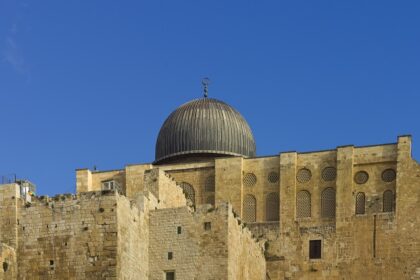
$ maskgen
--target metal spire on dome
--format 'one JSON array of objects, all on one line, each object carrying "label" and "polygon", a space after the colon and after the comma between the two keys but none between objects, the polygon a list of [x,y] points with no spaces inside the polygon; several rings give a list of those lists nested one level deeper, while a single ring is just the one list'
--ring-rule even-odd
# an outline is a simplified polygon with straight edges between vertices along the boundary
[{"label": "metal spire on dome", "polygon": [[210,79],[207,77],[206,77],[202,79],[202,82],[204,94],[204,98],[207,98],[208,96],[208,86],[210,83]]}]

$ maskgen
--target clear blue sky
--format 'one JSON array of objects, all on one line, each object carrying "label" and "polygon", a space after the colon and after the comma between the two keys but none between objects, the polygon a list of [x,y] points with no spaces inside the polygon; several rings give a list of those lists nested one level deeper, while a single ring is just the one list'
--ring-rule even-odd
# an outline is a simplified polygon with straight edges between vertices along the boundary
[{"label": "clear blue sky", "polygon": [[413,134],[414,156],[420,159],[420,130],[419,121],[420,85],[420,1],[186,1],[51,1],[0,0],[0,175],[15,173],[21,178],[27,178],[37,184],[39,194],[75,192],[75,169],[96,166],[101,170],[122,168],[127,164],[153,162],[156,136],[164,119],[179,105],[202,95],[200,79],[207,76],[211,79],[210,96],[223,100],[238,109],[250,123],[256,139],[258,155],[270,155],[289,150],[305,151],[334,148],[346,144],[364,145],[395,142],[399,134]]}]

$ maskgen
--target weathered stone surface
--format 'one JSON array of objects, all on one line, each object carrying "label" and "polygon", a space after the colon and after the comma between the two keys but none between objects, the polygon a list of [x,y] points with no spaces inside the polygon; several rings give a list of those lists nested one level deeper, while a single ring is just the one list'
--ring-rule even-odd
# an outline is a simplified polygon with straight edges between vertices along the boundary
[{"label": "weathered stone surface", "polygon": [[[30,204],[21,196],[18,184],[0,185],[0,261],[6,263],[7,269],[0,269],[0,279],[163,279],[167,271],[174,271],[177,279],[266,279],[301,279],[420,279],[420,216],[415,213],[420,207],[420,166],[411,156],[411,137],[400,136],[397,143],[365,147],[344,146],[333,150],[306,153],[288,152],[276,156],[257,158],[227,157],[197,162],[155,165],[147,164],[128,166],[124,169],[98,172],[83,169],[76,172],[77,195],[60,195],[53,198],[33,197]],[[309,217],[298,217],[298,194],[303,191],[310,193]],[[321,259],[310,259],[309,244],[313,240],[321,240]],[[193,189],[195,196],[195,206],[186,199],[180,183],[188,183]],[[364,213],[356,214],[356,198],[359,193],[365,193]],[[104,182],[116,181],[119,190],[104,190]],[[388,205],[384,198],[385,191],[391,191],[396,199]],[[366,172],[368,181],[360,183],[359,172]],[[383,172],[390,169],[396,172],[394,181],[390,172],[384,180]],[[240,220],[254,211],[255,221]],[[279,197],[279,204],[268,203],[274,194]],[[278,221],[267,220],[273,213],[279,217]],[[336,195],[332,198],[324,193],[326,188]],[[249,196],[255,197],[255,205],[249,204]],[[207,204],[213,196],[215,204]]]}]

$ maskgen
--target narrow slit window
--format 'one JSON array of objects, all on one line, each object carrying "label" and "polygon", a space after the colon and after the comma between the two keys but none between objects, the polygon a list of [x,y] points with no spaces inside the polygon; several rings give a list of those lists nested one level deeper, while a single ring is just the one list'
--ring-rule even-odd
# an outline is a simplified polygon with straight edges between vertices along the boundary
[{"label": "narrow slit window", "polygon": [[383,212],[390,212],[394,211],[394,195],[392,191],[390,190],[386,190],[383,194]]},{"label": "narrow slit window", "polygon": [[356,215],[359,214],[365,214],[365,194],[363,192],[359,192],[356,196]]},{"label": "narrow slit window", "polygon": [[322,192],[321,197],[321,216],[324,218],[334,218],[336,214],[336,194],[334,189],[332,188],[327,188]]},{"label": "narrow slit window", "polygon": [[271,193],[267,195],[266,202],[266,220],[269,221],[279,221],[279,193],[275,192],[276,193]]},{"label": "narrow slit window", "polygon": [[255,222],[256,220],[256,198],[252,195],[249,194],[244,197],[243,206],[243,218],[245,222]]}]

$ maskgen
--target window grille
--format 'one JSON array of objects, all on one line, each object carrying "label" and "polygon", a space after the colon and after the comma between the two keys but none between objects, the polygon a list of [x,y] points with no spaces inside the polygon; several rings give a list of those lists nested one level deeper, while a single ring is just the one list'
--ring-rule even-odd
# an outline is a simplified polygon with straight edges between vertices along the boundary
[{"label": "window grille", "polygon": [[169,272],[165,272],[165,280],[175,280],[175,272],[173,271],[167,271]]},{"label": "window grille", "polygon": [[207,178],[205,182],[205,192],[215,192],[215,180],[214,176],[211,176],[207,177]]},{"label": "window grille", "polygon": [[354,181],[358,184],[364,184],[368,181],[369,177],[368,173],[364,171],[360,171],[356,173],[354,177]]},{"label": "window grille", "polygon": [[386,169],[388,170],[383,171],[382,176],[382,180],[385,182],[393,182],[396,178],[396,174],[395,170],[391,169]]},{"label": "window grille", "polygon": [[362,192],[358,192],[356,196],[356,203],[355,210],[356,214],[365,214],[365,194]]},{"label": "window grille", "polygon": [[306,168],[303,168],[298,171],[297,175],[296,179],[297,177],[298,182],[303,183],[309,182],[312,176],[312,174],[310,170]]},{"label": "window grille", "polygon": [[243,178],[243,184],[247,187],[251,187],[255,185],[257,181],[257,178],[255,174],[251,173],[246,173]]},{"label": "window grille", "polygon": [[243,206],[243,217],[244,221],[249,222],[255,222],[256,220],[256,198],[252,195],[249,194],[244,197]]},{"label": "window grille", "polygon": [[336,213],[336,194],[334,189],[332,188],[327,188],[322,192],[321,197],[321,216],[324,218],[334,218]]},{"label": "window grille", "polygon": [[277,172],[273,172],[275,171],[269,173],[267,178],[270,183],[277,183],[279,180],[279,173]]},{"label": "window grille", "polygon": [[266,202],[266,220],[269,221],[279,221],[279,193],[275,192],[267,195]]},{"label": "window grille", "polygon": [[336,173],[336,168],[332,167],[326,167],[322,172],[322,179],[325,181],[333,181],[336,179],[337,171]]},{"label": "window grille", "polygon": [[185,182],[181,182],[180,185],[183,190],[184,193],[187,200],[190,200],[195,206],[195,192],[193,186],[190,184]]},{"label": "window grille", "polygon": [[297,194],[296,209],[296,214],[297,218],[311,217],[311,194],[307,191],[303,191],[305,190],[301,191]]},{"label": "window grille", "polygon": [[383,194],[383,212],[392,212],[394,209],[394,195],[392,191],[390,190],[386,190]]}]

